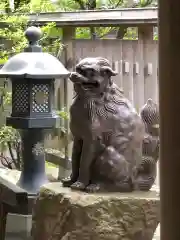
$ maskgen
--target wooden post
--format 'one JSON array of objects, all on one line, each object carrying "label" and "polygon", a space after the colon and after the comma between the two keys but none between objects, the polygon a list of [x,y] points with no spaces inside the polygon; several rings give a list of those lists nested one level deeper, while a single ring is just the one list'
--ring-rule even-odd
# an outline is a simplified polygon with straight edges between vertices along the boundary
[{"label": "wooden post", "polygon": [[0,202],[0,240],[5,240],[6,230],[6,226],[7,218],[8,210],[7,212],[6,205],[4,203]]},{"label": "wooden post", "polygon": [[[73,43],[72,39],[73,40],[75,36],[75,28],[73,27],[67,27],[63,28],[63,37],[62,41],[63,45],[63,52],[62,61],[67,69],[70,71],[72,71],[74,67],[75,61]],[[65,106],[67,111],[69,112],[69,108],[71,104],[73,95],[74,88],[73,90],[73,84],[67,79],[65,79],[64,82],[64,90],[63,88],[64,94],[64,106]],[[65,127],[67,130],[65,138],[65,158],[67,159],[71,157],[72,142],[71,144],[69,141],[69,137],[70,133],[69,126],[69,122],[67,119],[65,122]],[[66,171],[64,168],[64,173],[60,172],[59,173],[59,178],[66,177]]]},{"label": "wooden post", "polygon": [[180,35],[180,4],[179,0],[159,0],[159,89],[160,111],[160,178],[161,220],[161,240],[180,240],[180,188],[179,184],[180,180],[180,70],[180,41],[179,43]]},{"label": "wooden post", "polygon": [[138,35],[139,39],[141,39],[145,42],[149,40],[153,39],[153,26],[145,25],[141,26],[139,26],[138,29]]}]

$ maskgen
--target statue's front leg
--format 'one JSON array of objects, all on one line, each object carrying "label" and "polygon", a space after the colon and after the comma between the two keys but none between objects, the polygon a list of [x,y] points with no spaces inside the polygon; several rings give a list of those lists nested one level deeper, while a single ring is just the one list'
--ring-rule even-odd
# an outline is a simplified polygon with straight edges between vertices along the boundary
[{"label": "statue's front leg", "polygon": [[83,141],[80,139],[75,138],[73,143],[72,156],[72,173],[70,177],[62,180],[64,188],[65,187],[70,187],[73,183],[77,181],[79,174],[80,161],[81,157],[82,147]]},{"label": "statue's front leg", "polygon": [[90,182],[91,170],[92,163],[94,159],[95,155],[95,145],[94,141],[85,141],[87,140],[83,141],[83,146],[81,156],[79,172],[79,176],[77,181],[71,185],[71,188],[74,189],[83,190],[88,186]]}]

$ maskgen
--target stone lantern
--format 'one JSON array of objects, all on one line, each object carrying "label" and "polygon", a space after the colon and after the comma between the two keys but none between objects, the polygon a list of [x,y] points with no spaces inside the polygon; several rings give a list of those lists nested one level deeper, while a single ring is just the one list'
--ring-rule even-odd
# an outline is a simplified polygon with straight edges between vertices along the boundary
[{"label": "stone lantern", "polygon": [[36,193],[43,184],[47,182],[47,178],[45,172],[45,162],[44,139],[46,130],[55,127],[58,118],[53,110],[54,96],[54,85],[55,79],[68,78],[69,73],[59,60],[50,54],[42,52],[42,48],[37,44],[42,35],[40,29],[36,27],[30,27],[26,30],[25,35],[29,43],[29,45],[24,52],[16,55],[10,58],[0,71],[0,77],[6,77],[10,79],[12,83],[12,112],[10,117],[8,117],[6,123],[16,129],[20,130],[22,141],[22,170],[18,185],[29,192]]}]

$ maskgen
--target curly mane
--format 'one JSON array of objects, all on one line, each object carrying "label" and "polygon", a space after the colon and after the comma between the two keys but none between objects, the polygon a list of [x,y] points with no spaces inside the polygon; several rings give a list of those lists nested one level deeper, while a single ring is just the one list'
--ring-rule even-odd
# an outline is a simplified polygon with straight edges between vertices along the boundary
[{"label": "curly mane", "polygon": [[[86,98],[86,100],[84,102],[84,106],[88,111],[89,118],[93,120],[97,116],[102,117],[107,119],[109,115],[109,113],[112,114],[116,114],[117,112],[117,105],[123,105],[129,108],[129,106],[128,102],[126,98],[124,98],[123,91],[115,84],[113,84],[107,88],[107,90],[101,98]],[[79,95],[75,96],[78,97],[78,96]]]}]

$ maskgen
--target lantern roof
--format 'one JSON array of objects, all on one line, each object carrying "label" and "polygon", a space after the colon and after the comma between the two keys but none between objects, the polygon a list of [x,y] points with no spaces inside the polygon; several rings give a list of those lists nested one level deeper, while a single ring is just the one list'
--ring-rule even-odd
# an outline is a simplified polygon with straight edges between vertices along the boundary
[{"label": "lantern roof", "polygon": [[16,55],[10,58],[4,65],[0,70],[0,77],[14,77],[35,78],[50,78],[65,77],[69,75],[70,74],[69,72],[63,65],[59,60],[50,54],[41,52],[25,52]]},{"label": "lantern roof", "polygon": [[41,33],[40,29],[36,27],[30,27],[26,30],[25,35],[29,42],[29,46],[25,49],[25,52],[20,53],[10,58],[4,65],[0,70],[0,77],[11,77],[9,78],[15,77],[40,79],[44,79],[64,77],[69,77],[70,73],[57,58],[52,55],[51,54],[42,52],[42,48],[38,45],[38,41],[42,34]]}]

